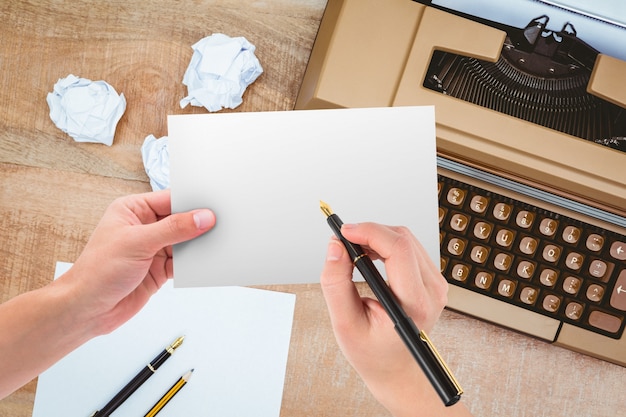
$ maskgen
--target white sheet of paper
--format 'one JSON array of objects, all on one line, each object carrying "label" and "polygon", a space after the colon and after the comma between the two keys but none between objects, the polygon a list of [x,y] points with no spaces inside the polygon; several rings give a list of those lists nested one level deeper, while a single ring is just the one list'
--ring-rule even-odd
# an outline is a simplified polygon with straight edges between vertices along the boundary
[{"label": "white sheet of paper", "polygon": [[331,231],[319,207],[319,200],[324,200],[345,223],[371,221],[383,224],[407,226],[420,240],[434,261],[439,264],[439,243],[434,107],[407,107],[236,113],[168,116],[172,210],[178,212],[201,207],[211,208],[217,214],[216,228],[201,237],[174,247],[175,287],[301,283],[318,283]]},{"label": "white sheet of paper", "polygon": [[[103,406],[129,381],[158,354],[179,336],[184,335],[185,341],[175,352],[113,415],[118,416],[143,416],[180,377],[191,369],[195,369],[191,379],[160,413],[158,417],[212,415],[223,417],[258,416],[279,416],[287,361],[295,301],[295,295],[284,293],[239,287],[174,289],[171,281],[152,297],[146,306],[128,322],[110,334],[93,339],[67,356],[39,377],[33,413],[33,417],[45,417],[88,416],[99,407]],[[55,275],[61,275],[71,264],[59,263]]]}]

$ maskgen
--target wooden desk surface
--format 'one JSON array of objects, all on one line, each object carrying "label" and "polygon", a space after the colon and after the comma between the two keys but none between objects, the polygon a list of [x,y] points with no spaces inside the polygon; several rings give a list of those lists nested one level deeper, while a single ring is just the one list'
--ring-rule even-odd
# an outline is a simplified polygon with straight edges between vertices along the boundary
[{"label": "wooden desk surface", "polygon": [[[34,1],[4,1],[0,6],[0,70],[0,302],[51,282],[55,261],[74,261],[109,203],[118,196],[151,190],[141,160],[140,147],[148,133],[160,137],[167,134],[166,119],[167,114],[204,113],[205,109],[179,107],[178,101],[187,94],[181,79],[191,57],[191,44],[215,32],[244,37],[257,46],[257,55],[266,72],[245,92],[243,104],[235,111],[292,110],[326,1],[322,0],[116,1],[95,2],[89,1],[54,2]],[[613,416],[626,414],[621,387],[626,386],[626,369],[552,346],[446,310],[432,337],[465,389],[464,400],[477,416]],[[319,284],[267,287],[298,294],[281,416],[386,416],[338,351],[331,331]],[[128,107],[118,126],[113,146],[77,143],[54,126],[49,117],[46,96],[56,81],[70,73],[95,80],[104,79],[127,97]],[[22,417],[31,416],[37,380],[0,402],[0,416]]]}]

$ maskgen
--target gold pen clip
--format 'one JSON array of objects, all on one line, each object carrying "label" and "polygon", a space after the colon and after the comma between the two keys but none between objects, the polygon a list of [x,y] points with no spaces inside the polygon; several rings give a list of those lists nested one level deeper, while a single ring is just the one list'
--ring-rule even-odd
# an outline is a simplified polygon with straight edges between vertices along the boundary
[{"label": "gold pen clip", "polygon": [[425,332],[420,330],[419,334],[421,339],[425,342],[428,347],[433,354],[440,365],[445,372],[449,379],[457,390],[457,395],[460,395],[464,392],[460,385],[443,359]]}]

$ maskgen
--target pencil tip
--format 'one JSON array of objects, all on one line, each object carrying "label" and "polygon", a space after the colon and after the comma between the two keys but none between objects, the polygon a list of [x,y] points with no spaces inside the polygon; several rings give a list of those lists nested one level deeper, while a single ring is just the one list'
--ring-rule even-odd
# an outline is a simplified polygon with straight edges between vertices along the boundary
[{"label": "pencil tip", "polygon": [[328,217],[332,215],[332,210],[329,205],[324,202],[320,200],[320,208],[324,214]]}]

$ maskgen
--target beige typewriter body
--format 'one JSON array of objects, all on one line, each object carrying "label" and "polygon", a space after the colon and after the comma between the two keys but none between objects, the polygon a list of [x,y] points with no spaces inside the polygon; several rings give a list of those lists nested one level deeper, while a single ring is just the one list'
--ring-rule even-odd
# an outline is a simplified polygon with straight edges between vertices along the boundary
[{"label": "beige typewriter body", "polygon": [[[447,158],[626,218],[626,153],[611,149],[435,92],[422,86],[432,53],[436,49],[491,61],[498,59],[506,34],[500,30],[409,0],[329,0],[296,104],[296,109],[422,105],[435,105],[438,153]],[[451,284],[448,307],[537,337],[561,346],[626,366],[626,335],[618,340],[599,335],[536,313],[516,307]],[[604,55],[599,55],[587,91],[626,108],[626,62]],[[468,178],[461,179],[484,188],[625,235],[626,228],[558,207]],[[454,178],[457,174],[445,171],[446,176]]]}]

